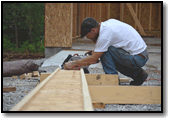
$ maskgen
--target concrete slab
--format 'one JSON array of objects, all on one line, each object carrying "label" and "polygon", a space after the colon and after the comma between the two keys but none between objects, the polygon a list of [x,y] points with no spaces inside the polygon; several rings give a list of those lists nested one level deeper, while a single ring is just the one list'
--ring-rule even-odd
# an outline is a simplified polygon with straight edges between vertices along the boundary
[{"label": "concrete slab", "polygon": [[58,53],[45,60],[45,61],[42,66],[42,67],[54,65],[62,65],[63,61],[66,59],[69,54],[74,55],[76,53],[82,55],[83,55],[87,52],[89,51],[71,51],[63,50]]},{"label": "concrete slab", "polygon": [[[58,53],[45,60],[41,67],[51,66],[62,65],[63,61],[66,59],[69,54],[74,55],[76,53],[80,55],[83,55],[87,52],[89,51],[73,51],[63,50]],[[102,67],[101,63],[96,63],[98,64],[93,64],[88,67],[90,68],[102,68]]]}]

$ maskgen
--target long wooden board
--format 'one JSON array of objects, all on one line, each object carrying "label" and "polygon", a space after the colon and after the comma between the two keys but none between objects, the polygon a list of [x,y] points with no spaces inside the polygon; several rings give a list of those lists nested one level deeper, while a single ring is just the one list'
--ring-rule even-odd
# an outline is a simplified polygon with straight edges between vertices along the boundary
[{"label": "long wooden board", "polygon": [[[118,75],[101,74],[85,74],[85,75],[87,82],[88,85],[119,85],[119,81],[120,79],[120,82],[129,82],[129,79],[127,78],[119,78],[119,79],[118,81]],[[40,83],[41,82],[52,73],[41,73],[40,79]]]},{"label": "long wooden board", "polygon": [[101,103],[99,102],[106,104],[161,104],[161,87],[159,86],[89,86],[89,89],[93,104],[94,103]]},{"label": "long wooden board", "polygon": [[[84,81],[85,81],[85,75],[84,78],[80,71],[76,70],[62,70],[58,69],[51,74],[42,82],[30,93],[10,111],[85,111],[89,111],[93,110],[92,103],[90,103],[91,99],[92,98],[87,97],[89,93],[87,92],[88,88]],[[84,106],[84,103],[88,103],[88,106]],[[82,79],[82,76],[84,80],[80,80]],[[85,97],[87,99],[84,99],[84,95]]]}]

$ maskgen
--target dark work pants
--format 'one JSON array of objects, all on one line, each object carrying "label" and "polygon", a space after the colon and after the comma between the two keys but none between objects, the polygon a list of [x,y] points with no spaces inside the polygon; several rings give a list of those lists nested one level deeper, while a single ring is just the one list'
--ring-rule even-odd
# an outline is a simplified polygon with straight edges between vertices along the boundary
[{"label": "dark work pants", "polygon": [[[138,55],[130,55],[130,53],[129,53],[124,50],[120,48],[116,48],[112,46],[111,45],[108,49],[108,51],[104,52],[100,59],[101,59],[101,61],[103,68],[105,72],[105,74],[118,74],[118,72],[116,71],[118,71],[124,75],[125,75],[132,78],[133,80],[136,77],[142,68],[140,67],[143,67],[145,65],[149,58],[145,58],[145,59]],[[146,52],[147,54],[147,51]]]}]

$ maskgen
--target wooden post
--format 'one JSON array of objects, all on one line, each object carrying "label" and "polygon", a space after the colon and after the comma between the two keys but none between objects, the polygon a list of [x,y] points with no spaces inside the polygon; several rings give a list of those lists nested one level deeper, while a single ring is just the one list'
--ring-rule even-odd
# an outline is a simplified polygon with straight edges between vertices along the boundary
[{"label": "wooden post", "polygon": [[127,6],[134,20],[138,27],[141,34],[142,35],[146,35],[146,33],[145,33],[143,28],[140,23],[133,9],[131,4],[130,3],[126,3]]},{"label": "wooden post", "polygon": [[[138,3],[136,3],[136,15],[138,15]],[[137,26],[135,22],[135,28],[137,31]]]},{"label": "wooden post", "polygon": [[107,19],[110,19],[110,3],[108,3],[107,10]]},{"label": "wooden post", "polygon": [[120,3],[120,20],[123,21],[123,15],[124,7],[124,3]]},{"label": "wooden post", "polygon": [[152,3],[150,3],[150,10],[149,23],[149,31],[151,31],[151,27],[152,15]]},{"label": "wooden post", "polygon": [[140,23],[141,13],[141,3],[139,3],[139,21]]},{"label": "wooden post", "polygon": [[161,3],[159,3],[159,9],[158,22],[158,29],[161,29],[161,11],[162,10],[161,6],[162,8]]}]

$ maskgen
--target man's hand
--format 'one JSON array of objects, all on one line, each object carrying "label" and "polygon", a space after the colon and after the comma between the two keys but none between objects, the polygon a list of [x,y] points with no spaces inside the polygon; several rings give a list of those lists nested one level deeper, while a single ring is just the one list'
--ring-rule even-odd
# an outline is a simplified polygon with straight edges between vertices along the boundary
[{"label": "man's hand", "polygon": [[76,64],[76,62],[75,61],[71,61],[66,63],[65,62],[64,68],[65,70],[69,70],[74,68]]}]

